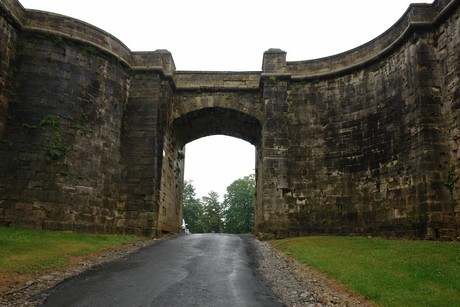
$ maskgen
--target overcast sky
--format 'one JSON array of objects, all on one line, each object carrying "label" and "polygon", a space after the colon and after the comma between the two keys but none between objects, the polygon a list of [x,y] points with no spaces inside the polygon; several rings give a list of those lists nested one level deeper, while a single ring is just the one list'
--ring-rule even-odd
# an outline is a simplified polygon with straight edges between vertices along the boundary
[{"label": "overcast sky", "polygon": [[[393,25],[403,14],[413,1],[407,0],[235,0],[228,1],[208,0],[133,0],[129,1],[107,0],[20,0],[24,7],[54,12],[80,19],[98,27],[118,38],[133,51],[152,51],[158,49],[167,49],[172,53],[177,70],[261,71],[263,52],[271,48],[279,48],[287,52],[287,61],[306,60],[328,56],[349,50],[377,37]],[[248,143],[230,137],[214,136],[195,141],[186,145],[186,178],[194,181],[198,196],[202,196],[213,190],[223,195],[228,185],[236,179],[252,173],[254,169],[254,147]],[[426,3],[433,1],[415,1]]]}]

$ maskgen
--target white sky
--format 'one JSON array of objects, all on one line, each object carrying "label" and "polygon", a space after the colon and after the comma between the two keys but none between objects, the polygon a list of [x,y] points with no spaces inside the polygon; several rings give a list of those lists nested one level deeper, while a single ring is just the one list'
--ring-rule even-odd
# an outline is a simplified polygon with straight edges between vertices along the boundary
[{"label": "white sky", "polygon": [[[134,51],[152,51],[158,49],[168,49],[172,54],[178,70],[261,71],[263,52],[271,48],[279,48],[287,52],[287,61],[307,60],[331,55],[352,49],[376,37],[392,26],[403,14],[413,1],[429,3],[433,1],[413,0],[234,0],[229,1],[205,0],[133,0],[129,1],[111,0],[20,0],[24,7],[54,12],[83,20],[112,34]],[[246,142],[222,136],[215,136],[194,141],[186,146],[186,178],[194,181],[198,196],[203,196],[213,189],[222,196],[231,182],[254,171],[254,147]]]}]

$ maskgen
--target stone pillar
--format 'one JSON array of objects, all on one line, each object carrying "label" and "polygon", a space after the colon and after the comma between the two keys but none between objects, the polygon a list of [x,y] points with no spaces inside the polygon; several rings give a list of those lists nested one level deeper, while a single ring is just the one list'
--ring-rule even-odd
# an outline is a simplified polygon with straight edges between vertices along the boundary
[{"label": "stone pillar", "polygon": [[413,90],[414,94],[412,102],[416,108],[415,114],[417,127],[419,132],[417,139],[417,147],[415,153],[418,158],[418,168],[421,172],[416,176],[414,181],[417,191],[417,208],[419,217],[414,226],[419,237],[433,239],[449,240],[453,238],[458,238],[458,225],[455,218],[458,213],[457,196],[446,184],[450,181],[456,185],[458,178],[458,166],[449,159],[449,149],[447,145],[446,130],[448,126],[448,118],[443,115],[441,109],[443,102],[441,96],[443,88],[441,83],[443,72],[431,45],[420,39],[409,51],[412,55]]},{"label": "stone pillar", "polygon": [[288,133],[288,117],[287,88],[290,75],[286,70],[286,52],[279,49],[270,49],[264,53],[263,66],[263,72],[261,76],[261,81],[263,85],[264,119],[262,130],[261,157],[261,194],[258,199],[261,199],[261,215],[260,222],[256,227],[261,237],[284,237],[288,236],[289,223],[287,213],[287,203],[285,199],[286,194],[291,193],[289,186],[288,159],[289,138]]},{"label": "stone pillar", "polygon": [[146,235],[158,235],[164,230],[159,223],[161,212],[160,200],[162,193],[162,172],[165,154],[169,152],[165,144],[165,136],[167,132],[169,108],[172,93],[171,90],[172,74],[175,68],[171,54],[165,50],[158,50],[153,52],[138,52],[133,54],[134,69],[129,86],[129,99],[124,111],[124,116],[122,142],[122,150],[124,166],[124,188],[119,207],[119,211],[123,212],[126,220],[125,226],[128,232],[139,233]]}]

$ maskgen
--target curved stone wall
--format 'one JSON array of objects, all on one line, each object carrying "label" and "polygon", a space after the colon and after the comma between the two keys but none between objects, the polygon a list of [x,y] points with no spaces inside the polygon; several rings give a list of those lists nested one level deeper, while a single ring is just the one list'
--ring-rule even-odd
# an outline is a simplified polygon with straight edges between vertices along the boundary
[{"label": "curved stone wall", "polygon": [[199,137],[219,133],[241,137],[257,146],[257,196],[255,232],[267,237],[282,237],[318,233],[375,235],[443,239],[457,239],[459,235],[458,175],[460,142],[459,112],[460,90],[460,0],[437,0],[432,4],[412,5],[394,26],[372,41],[342,54],[310,61],[286,62],[286,53],[278,49],[265,51],[262,72],[177,72],[169,51],[132,52],[119,40],[102,30],[81,21],[51,13],[25,10],[16,0],[4,0],[0,9],[0,224],[62,230],[133,233],[146,235],[180,231],[182,209],[181,202],[185,144]]},{"label": "curved stone wall", "polygon": [[[265,110],[276,110],[264,116],[263,141],[263,186],[258,188],[258,194],[263,196],[261,212],[263,216],[257,230],[262,233],[277,229],[275,236],[281,237],[323,233],[358,234],[452,239],[458,237],[460,220],[456,184],[450,188],[446,185],[458,177],[458,142],[457,117],[459,49],[458,33],[459,25],[459,1],[436,1],[430,5],[413,5],[395,25],[373,41],[342,54],[310,61],[287,62],[281,50],[269,50],[264,58],[264,70],[263,74]],[[289,127],[278,130],[269,126],[276,121],[275,127]],[[286,97],[278,90],[286,86]],[[285,112],[286,117],[279,116],[280,112]],[[274,105],[267,108],[267,102]]]},{"label": "curved stone wall", "polygon": [[[297,228],[301,233],[358,233],[388,235],[407,235],[411,233],[416,237],[424,236],[429,222],[427,207],[434,201],[427,198],[430,193],[437,193],[437,199],[445,199],[447,190],[442,189],[440,178],[446,170],[442,136],[439,132],[439,126],[444,120],[439,116],[440,100],[434,93],[423,93],[438,82],[432,71],[424,71],[423,67],[433,67],[434,52],[426,42],[432,38],[421,36],[397,50],[390,56],[375,64],[349,74],[320,80],[292,82],[288,99],[290,125],[289,130],[291,142],[288,150],[289,188],[287,193],[292,231]],[[436,183],[430,179],[439,178]],[[429,153],[425,148],[432,148]]]},{"label": "curved stone wall", "polygon": [[[118,199],[121,176],[119,166],[121,157],[119,152],[122,115],[127,95],[126,74],[121,66],[100,54],[97,50],[88,48],[51,36],[28,32],[21,36],[22,43],[17,60],[14,93],[10,102],[9,122],[5,139],[9,141],[9,147],[3,151],[2,158],[9,163],[2,163],[2,171],[13,176],[4,181],[3,188],[11,195],[7,201],[14,207],[15,212],[27,211],[31,209],[21,223],[45,223],[44,228],[65,228],[77,229],[81,225],[91,224],[116,228],[114,208]],[[5,217],[16,218],[16,214],[8,210],[13,215]]]},{"label": "curved stone wall", "polygon": [[430,4],[412,4],[401,18],[389,29],[374,39],[365,44],[348,51],[328,57],[313,60],[289,62],[287,64],[287,70],[291,75],[293,79],[314,79],[322,77],[328,77],[340,74],[346,74],[354,70],[362,69],[367,66],[384,59],[407,42],[408,38],[415,32],[420,31],[429,30],[449,16],[457,9],[458,5],[457,1],[442,0],[438,0]]},{"label": "curved stone wall", "polygon": [[[11,84],[10,88],[1,86],[2,106],[0,113],[0,124],[3,134],[0,154],[2,162],[0,166],[1,173],[0,196],[2,224],[50,229],[98,232],[123,232],[148,234],[157,232],[158,189],[149,195],[143,190],[139,192],[139,184],[129,190],[132,182],[141,180],[145,177],[159,180],[155,149],[145,164],[134,152],[122,149],[129,146],[139,133],[144,134],[150,131],[153,138],[158,138],[158,122],[146,127],[137,122],[131,113],[141,114],[145,118],[155,95],[159,96],[161,77],[171,78],[171,71],[176,68],[168,51],[140,52],[132,53],[127,47],[106,32],[80,21],[51,13],[35,11],[25,11],[17,1],[8,1],[1,7],[2,41],[2,84]],[[146,73],[154,77],[152,83],[141,81],[142,77],[131,77],[137,74],[141,76]],[[153,88],[146,97],[146,88],[138,89],[136,93],[129,95],[129,88],[135,89],[143,86]],[[144,146],[138,142],[136,146],[141,147],[145,155],[150,144]],[[154,108],[152,120],[156,121],[158,109]],[[10,94],[3,100],[4,93]],[[143,170],[136,171],[142,164]]]}]

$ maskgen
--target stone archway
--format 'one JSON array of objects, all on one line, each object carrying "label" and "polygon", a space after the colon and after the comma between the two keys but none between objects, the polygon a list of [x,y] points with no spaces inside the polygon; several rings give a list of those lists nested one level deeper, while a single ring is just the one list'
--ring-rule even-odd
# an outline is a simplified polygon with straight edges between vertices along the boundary
[{"label": "stone archway", "polygon": [[220,107],[209,107],[190,112],[174,120],[172,124],[173,128],[173,134],[179,146],[182,146],[199,138],[211,135],[221,134],[235,137],[247,141],[256,147],[260,147],[261,137],[261,123],[257,118],[237,110]]},{"label": "stone archway", "polygon": [[215,107],[206,107],[188,112],[172,121],[169,130],[170,134],[166,136],[167,141],[165,142],[160,190],[159,219],[158,226],[164,231],[177,231],[178,222],[182,217],[182,200],[185,153],[184,148],[186,144],[199,138],[212,135],[223,135],[232,136],[247,141],[255,146],[256,154],[256,179],[259,161],[258,161],[261,139],[261,132],[262,126],[260,120],[248,114],[231,108]]}]

